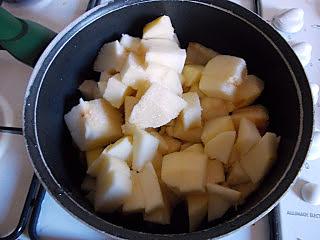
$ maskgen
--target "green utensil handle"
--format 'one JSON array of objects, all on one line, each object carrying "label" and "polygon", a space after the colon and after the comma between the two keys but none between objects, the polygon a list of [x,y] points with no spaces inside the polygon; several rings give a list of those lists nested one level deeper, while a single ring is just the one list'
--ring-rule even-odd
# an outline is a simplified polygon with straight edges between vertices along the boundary
[{"label": "green utensil handle", "polygon": [[32,21],[17,18],[1,7],[0,8],[0,49],[6,50],[13,56],[17,59],[26,64],[33,67],[36,63],[41,54],[47,46],[56,35],[56,33],[49,29],[39,24]]}]

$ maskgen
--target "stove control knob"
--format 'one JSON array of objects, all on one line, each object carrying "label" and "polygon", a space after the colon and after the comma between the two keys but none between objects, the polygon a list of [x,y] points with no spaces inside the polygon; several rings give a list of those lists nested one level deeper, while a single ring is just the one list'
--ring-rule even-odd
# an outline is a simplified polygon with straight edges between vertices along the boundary
[{"label": "stove control knob", "polygon": [[320,185],[313,183],[305,183],[301,189],[301,193],[303,200],[314,205],[319,205],[320,203]]}]

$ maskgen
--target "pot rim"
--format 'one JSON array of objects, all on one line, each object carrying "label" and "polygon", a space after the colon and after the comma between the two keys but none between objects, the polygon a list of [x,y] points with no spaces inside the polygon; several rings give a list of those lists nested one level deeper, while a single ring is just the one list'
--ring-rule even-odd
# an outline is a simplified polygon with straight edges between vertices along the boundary
[{"label": "pot rim", "polygon": [[[96,7],[80,16],[55,37],[40,57],[32,73],[27,89],[24,101],[24,107],[23,130],[28,153],[37,176],[47,191],[60,205],[79,220],[99,231],[117,238],[140,239],[150,239],[150,236],[157,239],[166,239],[170,238],[179,239],[193,239],[219,237],[229,234],[234,231],[247,226],[258,220],[268,213],[278,202],[294,181],[304,161],[311,140],[313,125],[313,109],[311,93],[307,79],[302,66],[291,48],[287,43],[271,26],[258,16],[252,12],[234,3],[228,1],[210,0],[179,0],[175,2],[186,2],[195,4],[199,4],[218,9],[238,18],[252,27],[266,38],[274,47],[288,67],[296,87],[299,100],[300,118],[299,135],[291,158],[290,165],[276,186],[262,199],[243,214],[237,216],[223,224],[219,224],[214,227],[190,233],[168,234],[157,234],[135,231],[118,226],[106,221],[84,208],[73,199],[71,195],[62,190],[61,186],[50,171],[42,154],[37,134],[37,118],[36,113],[39,93],[47,71],[57,55],[67,42],[70,39],[84,28],[105,15],[121,9],[140,4],[156,2],[173,2],[175,0],[129,0],[127,1],[116,1],[103,4]],[[299,85],[304,85],[305,89],[301,89]],[[228,224],[228,227],[222,226]]]}]

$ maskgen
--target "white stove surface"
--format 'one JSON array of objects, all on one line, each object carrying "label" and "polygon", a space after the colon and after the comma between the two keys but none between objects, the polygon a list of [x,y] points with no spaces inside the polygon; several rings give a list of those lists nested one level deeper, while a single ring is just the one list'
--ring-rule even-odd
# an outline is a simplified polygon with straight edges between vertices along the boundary
[{"label": "white stove surface", "polygon": [[[0,194],[0,235],[7,235],[17,224],[33,172],[27,156],[22,136],[13,136],[0,133],[0,189],[7,194]],[[7,102],[6,107],[0,106],[0,125],[17,127],[21,127],[22,122],[21,118],[24,94],[32,69],[20,63],[4,52],[0,52],[0,70],[1,74],[0,103]],[[14,14],[22,18],[30,19],[40,23],[58,32],[65,26],[86,10],[88,0],[30,0],[27,5],[3,4],[4,7]],[[49,194],[46,194],[42,206],[37,231],[41,239],[104,239],[107,237],[92,229],[86,225],[80,222],[68,213],[55,202]],[[226,237],[222,238],[224,240],[244,240],[269,239],[269,228],[267,217],[265,217],[252,226],[240,230]],[[273,14],[274,6],[278,6],[284,3],[291,7],[296,3],[312,4],[318,1],[281,0],[281,4],[276,0],[264,0],[264,12],[267,19]],[[307,68],[307,73],[311,71],[310,79],[319,74],[319,67],[320,49],[318,45],[317,55],[313,55],[312,62]],[[234,0],[238,3],[250,9],[252,8],[252,0]],[[27,235],[23,235],[20,239],[28,239]],[[304,32],[301,37],[305,36],[307,38],[308,34]],[[317,43],[314,37],[314,50]],[[320,14],[320,7],[318,6],[318,14]],[[310,20],[306,16],[306,22]],[[304,40],[313,43],[309,39]],[[317,169],[320,170],[320,164]]]}]

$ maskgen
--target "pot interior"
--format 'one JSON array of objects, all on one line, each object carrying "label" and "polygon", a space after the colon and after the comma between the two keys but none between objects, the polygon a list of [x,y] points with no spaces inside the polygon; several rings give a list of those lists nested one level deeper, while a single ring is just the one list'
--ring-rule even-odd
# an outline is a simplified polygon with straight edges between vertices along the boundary
[{"label": "pot interior", "polygon": [[[272,131],[281,136],[278,160],[263,181],[259,189],[250,196],[245,203],[234,210],[230,210],[221,219],[208,223],[204,222],[199,229],[211,228],[211,236],[220,235],[238,227],[252,220],[270,207],[285,190],[289,186],[289,181],[281,187],[276,187],[282,179],[289,167],[296,169],[291,174],[295,175],[303,161],[303,155],[295,158],[293,167],[291,166],[293,154],[301,128],[301,105],[298,94],[304,91],[308,96],[309,90],[303,72],[297,86],[293,80],[293,76],[280,53],[273,44],[280,45],[281,51],[288,58],[294,68],[301,70],[301,67],[282,39],[268,26],[251,13],[230,3],[212,2],[242,15],[246,20],[240,18],[222,9],[185,1],[155,1],[126,7],[105,15],[95,20],[75,34],[71,31],[63,37],[62,41],[69,39],[53,59],[46,72],[39,93],[36,114],[36,130],[41,151],[47,165],[52,175],[60,186],[60,191],[68,195],[82,207],[93,214],[83,221],[93,222],[97,219],[92,206],[86,199],[80,189],[80,185],[85,175],[85,166],[83,158],[72,142],[71,137],[64,122],[63,116],[79,101],[80,95],[77,89],[84,79],[98,79],[99,75],[92,70],[93,62],[101,46],[106,42],[120,39],[122,33],[127,33],[133,36],[141,37],[143,26],[148,22],[164,14],[170,16],[176,32],[183,48],[187,47],[188,42],[193,41],[198,42],[221,53],[238,56],[246,60],[249,73],[259,76],[265,83],[265,89],[262,96],[256,101],[268,108],[270,115],[270,125],[268,130]],[[140,214],[123,217],[119,214],[96,214],[106,220],[97,228],[104,230],[109,222],[128,229],[149,233],[183,233],[188,232],[188,219],[184,204],[180,204],[174,211],[172,215],[172,225],[164,226],[144,222]],[[55,196],[57,187],[56,183],[49,183],[47,187]],[[262,29],[270,38],[279,39],[280,43],[273,43],[256,28]],[[36,169],[40,158],[33,158]],[[105,12],[111,9],[106,6],[98,11]],[[257,27],[250,26],[247,21],[255,22]],[[307,110],[307,119],[312,115]],[[310,99],[306,99],[306,104],[310,104]]]}]

